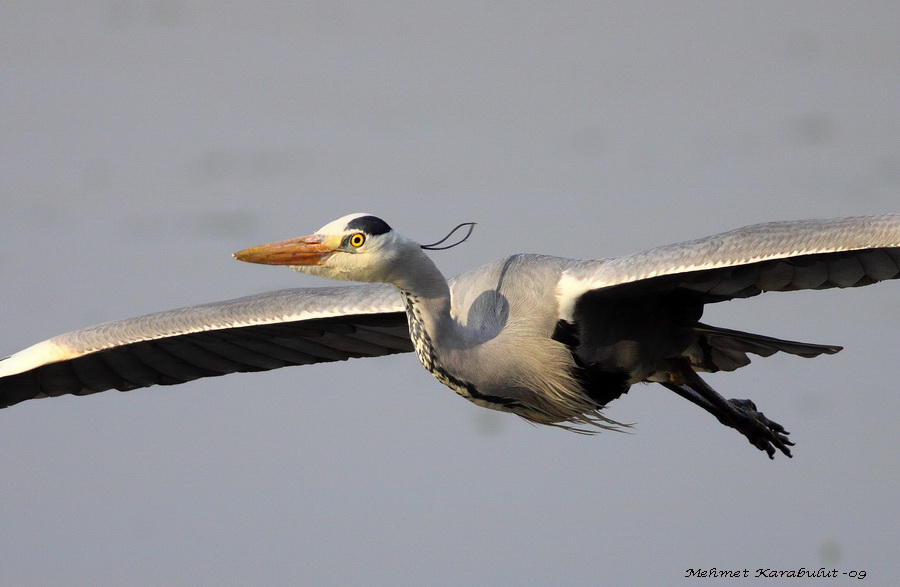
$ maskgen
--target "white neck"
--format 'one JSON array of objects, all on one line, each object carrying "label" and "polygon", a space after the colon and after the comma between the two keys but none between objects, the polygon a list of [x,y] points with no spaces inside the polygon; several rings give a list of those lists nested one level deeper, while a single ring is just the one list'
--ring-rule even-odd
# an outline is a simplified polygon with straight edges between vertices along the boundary
[{"label": "white neck", "polygon": [[442,365],[438,357],[446,356],[445,350],[449,347],[460,347],[470,338],[468,329],[452,317],[451,312],[452,303],[450,289],[447,281],[428,256],[423,251],[407,259],[399,275],[390,281],[399,289],[405,300],[410,332],[418,357],[422,364],[440,380],[445,379],[437,372]]}]

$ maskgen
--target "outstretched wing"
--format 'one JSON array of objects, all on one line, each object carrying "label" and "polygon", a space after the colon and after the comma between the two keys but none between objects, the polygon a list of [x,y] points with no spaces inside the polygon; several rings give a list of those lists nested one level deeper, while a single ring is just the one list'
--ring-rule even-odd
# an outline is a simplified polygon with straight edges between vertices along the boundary
[{"label": "outstretched wing", "polygon": [[560,318],[571,321],[576,305],[585,294],[613,297],[639,295],[656,291],[682,290],[696,295],[699,301],[706,303],[756,295],[765,291],[785,291],[859,286],[900,277],[900,213],[877,216],[779,222],[754,225],[691,241],[656,248],[632,255],[604,260],[573,262],[563,273],[557,292],[560,303]]},{"label": "outstretched wing", "polygon": [[63,334],[39,343],[0,361],[0,408],[30,399],[67,394],[85,395],[111,389],[127,390],[159,384],[168,385],[235,372],[268,370],[288,366],[394,354],[413,350],[402,300],[392,285],[369,285],[281,290],[232,300],[177,309],[99,325]]}]

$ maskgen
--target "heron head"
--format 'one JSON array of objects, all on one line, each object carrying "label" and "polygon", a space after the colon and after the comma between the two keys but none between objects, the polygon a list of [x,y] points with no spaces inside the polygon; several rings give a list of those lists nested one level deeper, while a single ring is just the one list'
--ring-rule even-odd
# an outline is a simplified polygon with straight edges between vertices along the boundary
[{"label": "heron head", "polygon": [[394,282],[399,268],[419,257],[425,257],[419,244],[397,233],[383,220],[370,214],[359,213],[345,216],[326,225],[311,235],[252,247],[233,254],[236,259],[247,262],[274,265],[286,265],[295,270],[332,279],[371,282]]}]

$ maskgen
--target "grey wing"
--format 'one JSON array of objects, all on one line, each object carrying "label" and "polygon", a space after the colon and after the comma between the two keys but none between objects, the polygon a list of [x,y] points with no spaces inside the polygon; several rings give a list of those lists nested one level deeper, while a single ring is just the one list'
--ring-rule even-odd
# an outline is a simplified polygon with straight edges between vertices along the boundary
[{"label": "grey wing", "polygon": [[603,296],[624,296],[676,289],[693,293],[704,303],[753,296],[765,291],[784,291],[859,286],[900,277],[900,213],[877,216],[779,222],[754,225],[688,242],[655,248],[638,254],[605,260],[574,261],[564,272],[557,289],[561,319],[571,320],[580,297],[590,291]]},{"label": "grey wing", "polygon": [[288,366],[409,352],[413,350],[402,300],[393,286],[371,285],[282,290],[226,301],[194,306],[107,323],[59,335],[28,348],[0,361],[0,408],[29,399],[67,394],[85,395],[111,389],[127,390],[159,384],[168,385],[235,372],[268,370]]}]

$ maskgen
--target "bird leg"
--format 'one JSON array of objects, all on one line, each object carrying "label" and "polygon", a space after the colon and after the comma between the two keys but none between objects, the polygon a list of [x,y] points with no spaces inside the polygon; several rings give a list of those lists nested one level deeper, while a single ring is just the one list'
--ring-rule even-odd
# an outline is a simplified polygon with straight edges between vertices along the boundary
[{"label": "bird leg", "polygon": [[661,382],[664,386],[714,415],[723,424],[737,430],[747,437],[751,444],[768,454],[770,458],[774,458],[776,448],[789,457],[793,456],[788,447],[795,444],[788,439],[788,432],[779,424],[766,418],[750,399],[726,399],[713,389],[685,362],[678,362],[668,373],[669,381]]}]

